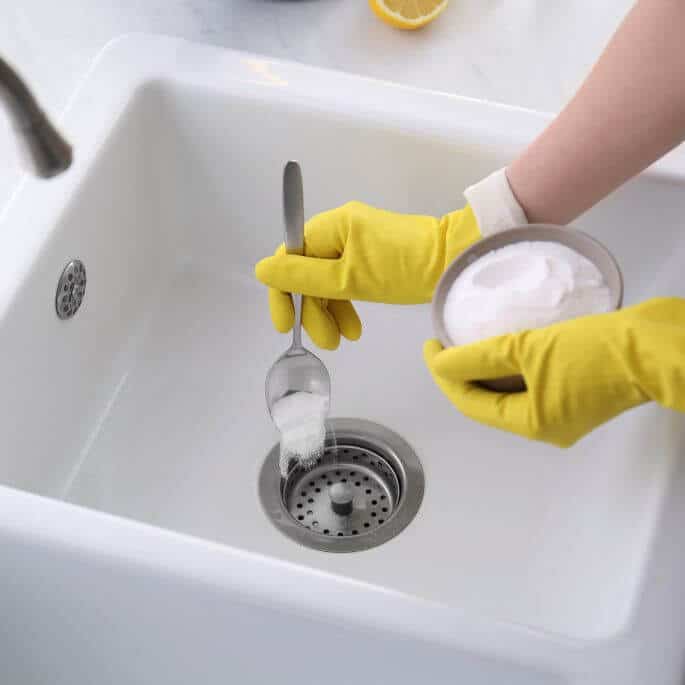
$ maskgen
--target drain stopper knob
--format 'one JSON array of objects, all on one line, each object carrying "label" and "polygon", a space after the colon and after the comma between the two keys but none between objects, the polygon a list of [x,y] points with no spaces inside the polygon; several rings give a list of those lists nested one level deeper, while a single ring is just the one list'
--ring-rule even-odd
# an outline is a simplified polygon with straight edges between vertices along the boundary
[{"label": "drain stopper knob", "polygon": [[352,488],[348,484],[342,483],[334,483],[329,489],[329,494],[331,502],[331,506],[334,513],[340,516],[349,516],[353,510],[353,500],[354,494]]}]

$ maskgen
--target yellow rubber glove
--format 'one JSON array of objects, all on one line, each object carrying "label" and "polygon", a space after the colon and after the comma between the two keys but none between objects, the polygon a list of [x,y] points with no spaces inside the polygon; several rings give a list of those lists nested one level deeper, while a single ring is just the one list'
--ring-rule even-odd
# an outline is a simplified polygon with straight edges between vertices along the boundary
[{"label": "yellow rubber glove", "polygon": [[[601,424],[628,409],[651,400],[669,408],[685,411],[685,299],[659,298],[612,313],[578,318],[543,328],[497,337],[471,344],[444,350],[438,341],[429,339],[424,346],[424,358],[437,385],[461,412],[477,421],[533,439],[567,447]],[[522,373],[527,385],[527,391],[511,394],[492,392],[470,382],[475,379],[490,379]]]},{"label": "yellow rubber glove", "polygon": [[336,349],[341,335],[354,341],[361,336],[361,322],[350,300],[360,300],[398,304],[413,304],[430,302],[437,282],[445,269],[458,254],[481,237],[476,218],[469,206],[438,219],[432,217],[399,214],[374,208],[358,202],[351,202],[341,207],[315,216],[305,225],[305,256],[286,255],[282,245],[274,255],[259,262],[255,269],[257,278],[270,288],[269,301],[272,321],[278,331],[287,332],[293,327],[294,315],[290,292],[303,293],[303,325],[316,345],[328,349]]}]

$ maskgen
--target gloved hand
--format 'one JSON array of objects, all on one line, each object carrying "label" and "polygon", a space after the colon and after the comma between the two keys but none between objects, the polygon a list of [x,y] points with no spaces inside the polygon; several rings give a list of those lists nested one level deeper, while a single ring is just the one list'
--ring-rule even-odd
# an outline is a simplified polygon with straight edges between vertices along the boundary
[{"label": "gloved hand", "polygon": [[269,302],[272,321],[278,331],[287,332],[293,327],[294,313],[290,292],[303,293],[303,325],[316,345],[333,350],[338,346],[341,334],[352,341],[361,336],[361,322],[350,300],[360,300],[398,304],[413,304],[430,302],[437,282],[445,269],[458,254],[481,237],[477,221],[470,207],[448,214],[440,219],[424,216],[399,214],[374,208],[358,202],[351,202],[341,207],[315,216],[305,225],[305,256],[286,255],[284,246],[279,247],[274,256],[261,260],[256,267],[256,277],[269,287]]},{"label": "gloved hand", "polygon": [[[424,358],[436,383],[458,409],[477,421],[530,438],[566,447],[571,445],[596,427],[628,409],[650,400],[656,401],[666,407],[685,411],[685,299],[659,298],[612,313],[578,318],[544,328],[496,337],[476,343],[444,350],[436,339],[424,344]],[[469,381],[476,379],[485,380],[522,373],[528,386],[526,392],[506,394],[489,391]]]}]

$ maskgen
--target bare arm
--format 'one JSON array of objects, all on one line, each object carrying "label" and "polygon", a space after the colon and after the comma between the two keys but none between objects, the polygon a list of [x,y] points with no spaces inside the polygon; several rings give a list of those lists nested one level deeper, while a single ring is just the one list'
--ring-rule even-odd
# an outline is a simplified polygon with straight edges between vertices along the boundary
[{"label": "bare arm", "polygon": [[681,0],[638,0],[612,39],[580,90],[562,112],[507,170],[509,184],[530,222],[568,223],[685,139],[685,2]]}]

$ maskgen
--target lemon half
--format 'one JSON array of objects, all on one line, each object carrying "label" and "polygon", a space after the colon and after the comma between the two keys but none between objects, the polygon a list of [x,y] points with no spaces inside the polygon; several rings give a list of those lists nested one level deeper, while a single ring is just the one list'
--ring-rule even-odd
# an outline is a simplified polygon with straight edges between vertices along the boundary
[{"label": "lemon half", "polygon": [[369,0],[369,4],[374,13],[384,22],[397,28],[408,30],[413,30],[424,26],[434,20],[447,6],[449,0]]}]

